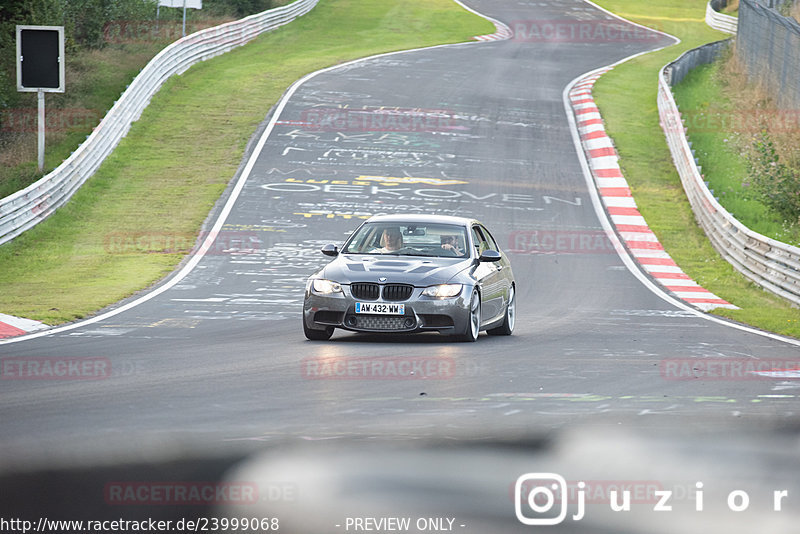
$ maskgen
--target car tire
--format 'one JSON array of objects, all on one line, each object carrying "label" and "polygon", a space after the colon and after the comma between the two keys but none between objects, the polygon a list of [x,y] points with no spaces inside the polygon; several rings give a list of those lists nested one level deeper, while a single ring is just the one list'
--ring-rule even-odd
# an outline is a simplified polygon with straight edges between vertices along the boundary
[{"label": "car tire", "polygon": [[306,323],[305,318],[303,318],[303,328],[306,339],[317,341],[324,341],[330,339],[334,331],[334,327],[330,326],[325,328],[326,329],[318,330],[309,328]]},{"label": "car tire", "polygon": [[473,342],[477,341],[480,332],[481,316],[481,303],[479,291],[474,290],[470,300],[470,307],[469,320],[464,333],[459,336],[460,341],[469,342]]},{"label": "car tire", "polygon": [[487,333],[491,335],[511,335],[515,326],[516,314],[516,306],[515,287],[512,285],[510,289],[510,294],[508,303],[506,307],[503,323],[498,327],[488,330]]}]

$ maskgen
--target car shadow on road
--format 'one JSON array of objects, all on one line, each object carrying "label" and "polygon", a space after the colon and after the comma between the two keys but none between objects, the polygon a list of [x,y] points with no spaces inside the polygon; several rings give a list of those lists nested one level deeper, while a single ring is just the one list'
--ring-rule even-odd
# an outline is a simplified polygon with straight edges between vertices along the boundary
[{"label": "car shadow on road", "polygon": [[[410,334],[386,334],[360,333],[345,331],[337,331],[329,341],[339,343],[392,343],[415,344],[454,344],[468,346],[470,343],[463,343],[450,336],[439,334],[435,332],[429,332]],[[478,342],[490,337],[482,333]]]}]

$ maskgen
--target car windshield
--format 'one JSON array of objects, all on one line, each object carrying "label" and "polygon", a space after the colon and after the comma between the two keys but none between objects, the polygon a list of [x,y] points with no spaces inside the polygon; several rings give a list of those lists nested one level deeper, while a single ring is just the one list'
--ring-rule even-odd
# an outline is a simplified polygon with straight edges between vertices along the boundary
[{"label": "car windshield", "polygon": [[467,253],[467,237],[465,227],[450,224],[402,223],[371,223],[361,226],[348,241],[344,248],[343,253],[398,255],[409,256],[465,257]]}]

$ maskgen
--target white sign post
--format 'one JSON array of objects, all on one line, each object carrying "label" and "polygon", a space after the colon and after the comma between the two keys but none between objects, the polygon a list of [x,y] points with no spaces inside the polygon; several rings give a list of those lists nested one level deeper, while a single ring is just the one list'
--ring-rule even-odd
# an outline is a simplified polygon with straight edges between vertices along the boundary
[{"label": "white sign post", "polygon": [[16,35],[17,91],[22,92],[37,92],[38,140],[38,168],[41,173],[44,169],[45,137],[45,92],[65,93],[64,26],[40,26],[16,25]]},{"label": "white sign post", "polygon": [[183,15],[182,36],[186,35],[186,8],[195,9],[202,9],[202,0],[158,0],[158,7],[162,6],[166,7],[181,8],[183,9]]},{"label": "white sign post", "polygon": [[37,92],[37,118],[38,122],[37,127],[37,165],[39,172],[44,172],[45,141],[46,116],[45,114],[45,98],[43,90],[39,89]]}]

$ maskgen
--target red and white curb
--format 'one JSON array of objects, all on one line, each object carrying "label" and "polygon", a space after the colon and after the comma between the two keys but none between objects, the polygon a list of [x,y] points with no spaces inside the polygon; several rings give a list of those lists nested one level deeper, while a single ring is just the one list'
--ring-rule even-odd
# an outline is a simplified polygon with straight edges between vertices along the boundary
[{"label": "red and white curb", "polygon": [[28,319],[16,317],[0,313],[0,339],[10,338],[49,328],[49,326],[40,322]]},{"label": "red and white curb", "polygon": [[501,22],[494,20],[492,20],[496,28],[496,32],[492,34],[472,37],[476,40],[481,41],[500,41],[507,40],[513,37],[513,32],[508,26]]},{"label": "red and white curb", "polygon": [[488,21],[493,23],[496,29],[495,33],[486,35],[476,36],[472,39],[479,41],[501,41],[510,39],[513,35],[512,30],[505,24],[491,17],[485,15],[466,5],[460,0],[453,0],[464,9]]},{"label": "red and white curb", "polygon": [[606,68],[595,72],[579,80],[568,94],[573,109],[582,145],[596,186],[605,208],[621,239],[639,265],[667,290],[679,299],[704,311],[720,308],[739,309],[702,287],[685,274],[666,252],[638,209],[628,184],[622,173],[618,163],[619,158],[611,139],[606,133],[601,115],[592,97],[592,88],[598,78],[612,68]]}]

